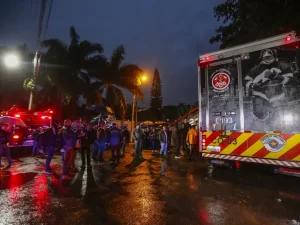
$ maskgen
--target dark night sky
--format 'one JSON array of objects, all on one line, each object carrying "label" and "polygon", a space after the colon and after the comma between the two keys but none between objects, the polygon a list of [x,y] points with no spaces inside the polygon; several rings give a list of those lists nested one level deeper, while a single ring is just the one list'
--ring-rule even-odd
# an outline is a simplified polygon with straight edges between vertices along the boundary
[{"label": "dark night sky", "polygon": [[[213,34],[219,24],[213,16],[213,7],[226,0],[190,0],[186,1],[178,0],[130,0],[126,1],[120,0],[54,0],[51,18],[46,38],[57,38],[69,43],[69,26],[74,25],[83,40],[85,39],[103,44],[105,50],[104,54],[108,57],[117,45],[124,44],[126,51],[126,62],[136,63],[144,69],[151,76],[156,66],[160,71],[162,82],[164,105],[175,104],[181,102],[194,103],[197,99],[197,56],[208,51],[216,50],[218,46],[209,44],[208,40]],[[0,44],[11,45],[26,43],[33,49],[35,45],[39,12],[39,0],[1,0],[0,15]],[[147,106],[149,102],[151,81],[144,86],[145,98],[143,106]],[[127,95],[129,103],[132,96]]]}]

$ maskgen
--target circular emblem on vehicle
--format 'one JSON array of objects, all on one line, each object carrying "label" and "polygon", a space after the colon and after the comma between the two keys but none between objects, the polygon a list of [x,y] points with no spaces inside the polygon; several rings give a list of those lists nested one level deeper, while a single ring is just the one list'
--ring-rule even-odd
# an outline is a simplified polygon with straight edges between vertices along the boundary
[{"label": "circular emblem on vehicle", "polygon": [[227,73],[221,72],[217,73],[212,77],[212,84],[213,88],[219,91],[225,90],[229,85],[230,83],[230,77]]},{"label": "circular emblem on vehicle", "polygon": [[265,136],[261,139],[261,141],[264,145],[267,150],[271,152],[277,152],[281,151],[283,147],[284,147],[286,143],[285,139],[280,136],[281,135],[273,134],[269,134]]},{"label": "circular emblem on vehicle", "polygon": [[277,148],[279,144],[277,140],[273,139],[271,139],[268,144],[270,145],[268,146],[272,146],[271,147],[276,149]]}]

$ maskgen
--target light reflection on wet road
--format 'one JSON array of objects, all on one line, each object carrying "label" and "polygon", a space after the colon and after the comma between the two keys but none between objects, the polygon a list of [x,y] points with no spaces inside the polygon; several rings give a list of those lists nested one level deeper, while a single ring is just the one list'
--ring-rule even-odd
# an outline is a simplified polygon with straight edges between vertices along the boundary
[{"label": "light reflection on wet road", "polygon": [[[62,184],[58,177],[61,172],[61,159],[59,155],[55,156],[53,167],[57,174],[49,176],[42,174],[44,159],[29,158],[22,158],[16,162],[9,172],[2,172],[0,176],[0,224],[83,224],[137,224],[141,225],[146,224],[158,225],[163,224],[181,224],[185,225],[194,224],[238,225],[245,224],[296,225],[300,219],[300,178],[295,178],[269,174],[256,167],[247,168],[239,172],[224,168],[215,169],[211,177],[207,176],[207,166],[204,161],[190,163],[185,159],[174,160],[174,154],[164,161],[144,151],[145,161],[134,161],[129,153],[116,168],[107,163],[99,165],[94,164],[91,170],[86,169],[79,172],[70,183]],[[109,159],[109,152],[107,152],[105,160]]]}]

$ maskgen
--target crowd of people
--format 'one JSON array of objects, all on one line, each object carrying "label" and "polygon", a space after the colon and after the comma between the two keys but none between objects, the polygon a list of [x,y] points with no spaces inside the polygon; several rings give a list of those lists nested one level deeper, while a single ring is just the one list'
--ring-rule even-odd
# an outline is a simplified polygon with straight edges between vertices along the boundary
[{"label": "crowd of people", "polygon": [[[33,134],[33,140],[32,155],[37,156],[42,148],[47,154],[44,174],[51,174],[55,172],[50,166],[51,161],[57,149],[61,152],[62,160],[62,179],[67,180],[71,179],[79,171],[76,166],[75,161],[79,151],[81,155],[81,168],[91,168],[91,159],[100,164],[104,162],[103,156],[105,149],[111,148],[111,164],[117,165],[121,157],[125,155],[126,151],[126,147],[130,140],[130,134],[126,126],[119,129],[115,123],[110,127],[103,123],[94,126],[88,122],[83,124],[69,120],[65,120],[62,127],[58,122],[54,122],[51,127],[40,131],[36,130]],[[142,149],[152,149],[152,155],[159,155],[163,157],[167,155],[171,146],[171,137],[172,133],[168,126],[163,126],[161,131],[155,128],[143,130],[138,124],[132,132],[132,137],[135,144],[133,156],[137,159],[143,159]],[[180,158],[180,151],[181,147],[188,152],[188,158],[191,159],[198,143],[198,133],[194,126],[190,127],[189,123],[175,124],[174,134],[176,149],[176,154],[175,158]],[[9,168],[12,162],[8,145],[11,135],[9,128],[6,124],[0,124],[0,163],[3,156],[7,158]]]},{"label": "crowd of people", "polygon": [[140,125],[137,125],[132,134],[135,143],[135,147],[134,156],[138,158],[142,158],[141,151],[142,153],[142,149],[152,149],[152,155],[166,156],[170,149],[171,148],[172,138],[174,139],[174,144],[176,148],[176,153],[175,158],[177,159],[181,158],[181,152],[180,154],[181,147],[187,152],[188,158],[190,161],[195,152],[198,142],[199,138],[198,133],[194,126],[190,126],[190,124],[185,122],[180,124],[176,122],[174,129],[174,133],[172,136],[172,132],[169,126],[166,125],[162,127],[162,130],[159,130],[154,127],[150,128],[149,127],[142,129]]},{"label": "crowd of people", "polygon": [[[55,172],[50,166],[51,161],[57,149],[60,152],[62,157],[62,179],[66,180],[71,179],[73,175],[79,171],[75,164],[77,153],[80,152],[81,156],[81,168],[91,168],[91,159],[99,163],[103,163],[104,161],[103,154],[106,148],[110,147],[112,155],[110,164],[118,164],[122,155],[124,155],[126,151],[126,146],[129,141],[130,134],[126,127],[119,129],[114,122],[111,127],[101,123],[94,126],[88,123],[81,124],[70,120],[65,120],[62,127],[58,122],[53,122],[52,127],[34,131],[32,135],[33,139],[32,156],[38,156],[42,148],[47,155],[44,174],[51,174]],[[12,162],[8,144],[12,134],[7,124],[0,124],[0,163],[3,156],[7,157],[8,164],[7,169],[10,167]]]}]

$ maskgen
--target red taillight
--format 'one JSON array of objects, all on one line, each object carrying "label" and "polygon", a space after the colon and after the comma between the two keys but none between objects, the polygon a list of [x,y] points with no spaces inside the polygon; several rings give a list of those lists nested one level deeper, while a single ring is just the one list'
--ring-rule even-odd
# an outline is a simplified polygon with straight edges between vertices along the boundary
[{"label": "red taillight", "polygon": [[208,56],[207,56],[203,59],[206,61],[210,61],[210,57]]},{"label": "red taillight", "polygon": [[54,111],[50,110],[50,114],[53,114],[53,112]]},{"label": "red taillight", "polygon": [[45,116],[41,116],[41,119],[45,119],[46,117]]},{"label": "red taillight", "polygon": [[16,118],[20,118],[20,114],[16,114],[15,116]]},{"label": "red taillight", "polygon": [[52,119],[52,117],[50,116],[48,116],[48,119]]},{"label": "red taillight", "polygon": [[19,139],[19,135],[13,135],[13,139]]},{"label": "red taillight", "polygon": [[206,135],[202,135],[202,150],[206,150]]},{"label": "red taillight", "polygon": [[289,34],[286,38],[286,42],[291,42],[293,39],[294,38],[290,35]]}]

